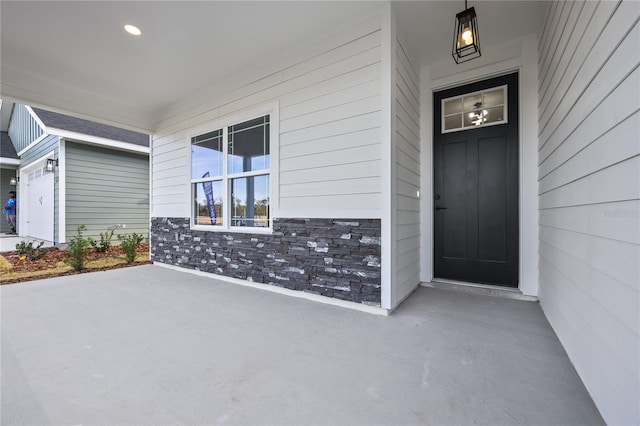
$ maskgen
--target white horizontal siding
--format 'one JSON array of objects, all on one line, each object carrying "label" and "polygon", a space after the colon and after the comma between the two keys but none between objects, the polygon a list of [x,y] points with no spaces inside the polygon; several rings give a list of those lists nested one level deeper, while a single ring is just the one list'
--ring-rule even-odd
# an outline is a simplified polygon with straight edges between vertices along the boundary
[{"label": "white horizontal siding", "polygon": [[[290,197],[282,198],[280,204],[280,209],[287,212],[296,211],[300,205],[304,205],[309,211],[305,215],[310,217],[321,216],[335,216],[339,215],[345,211],[350,212],[357,212],[352,215],[361,218],[379,218],[379,213],[380,193],[362,194],[358,193],[353,195],[345,196],[344,195],[312,196]],[[349,217],[349,214],[345,214],[341,217]],[[319,215],[315,212],[321,212]]]},{"label": "white horizontal siding", "polygon": [[395,87],[395,193],[395,265],[396,269],[395,284],[395,299],[396,303],[402,300],[420,284],[420,248],[419,244],[420,226],[420,206],[417,192],[420,188],[420,109],[419,76],[400,40],[396,38],[395,57],[396,68]]},{"label": "white horizontal siding", "polygon": [[618,184],[627,180],[637,178],[640,167],[640,157],[636,156],[618,163],[611,167],[604,168],[571,182],[557,187],[545,193],[540,195],[540,209],[578,205],[612,202],[623,200],[638,199],[640,195],[640,188],[633,185]]},{"label": "white horizontal siding", "polygon": [[279,103],[279,141],[272,141],[272,163],[277,176],[271,177],[278,197],[273,214],[297,217],[380,217],[380,132],[381,84],[380,80],[381,44],[379,19],[372,19],[337,36],[331,37],[303,54],[294,57],[278,71],[267,75],[257,75],[253,82],[233,90],[211,95],[212,100],[189,109],[191,114],[180,112],[164,121],[159,132],[154,136],[152,157],[153,167],[152,216],[188,216],[190,207],[190,161],[189,136],[212,129],[208,123],[223,121],[224,117],[275,101]]},{"label": "white horizontal siding", "polygon": [[280,179],[283,185],[290,185],[310,183],[331,180],[346,180],[368,178],[377,178],[376,172],[380,167],[380,160],[376,159],[375,160],[354,162],[350,164],[350,167],[346,168],[341,164],[324,167],[318,167],[311,169],[304,168],[281,173]]},{"label": "white horizontal siding", "polygon": [[539,65],[539,147],[540,299],[542,307],[604,418],[609,424],[638,424],[640,420],[640,329],[640,138],[640,51],[637,46],[640,35],[640,3],[634,1],[556,2],[549,7],[540,44]]},{"label": "white horizontal siding", "polygon": [[[610,165],[625,161],[636,154],[638,147],[638,141],[632,138],[628,138],[627,135],[637,132],[640,127],[640,112],[635,112],[634,114],[609,128],[599,131],[593,130],[588,133],[594,141],[589,143],[589,137],[568,139],[556,152],[551,160],[542,164],[540,168],[540,193],[545,193],[558,187],[575,181],[588,174],[594,173],[604,169]],[[603,120],[593,119],[594,127],[600,127],[607,124]],[[590,122],[584,126],[592,127]]]}]

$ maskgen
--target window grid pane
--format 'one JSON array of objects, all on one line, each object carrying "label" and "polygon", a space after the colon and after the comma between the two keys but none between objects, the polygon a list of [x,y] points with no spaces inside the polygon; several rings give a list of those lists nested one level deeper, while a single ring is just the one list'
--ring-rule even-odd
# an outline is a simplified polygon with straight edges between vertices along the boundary
[{"label": "window grid pane", "polygon": [[191,138],[192,175],[191,179],[192,207],[192,226],[228,229],[239,227],[249,227],[270,228],[270,121],[270,116],[266,115],[258,118],[229,126]]},{"label": "window grid pane", "polygon": [[223,172],[222,168],[223,162],[223,134],[221,129],[206,134],[197,136],[192,138],[191,147],[192,171],[192,179],[197,179],[217,176],[221,176]]},{"label": "window grid pane", "polygon": [[201,225],[220,226],[224,224],[223,219],[224,206],[223,187],[223,182],[220,180],[216,181],[210,181],[195,183],[192,184],[192,191],[194,199],[193,215],[194,221],[194,225]]},{"label": "window grid pane", "polygon": [[269,187],[270,175],[259,175],[255,176],[230,179],[231,197],[231,226],[252,227],[269,227],[270,209]]},{"label": "window grid pane", "polygon": [[269,115],[228,127],[228,154],[227,165],[229,174],[234,174],[259,170],[264,170],[270,168],[269,119]]},{"label": "window grid pane", "polygon": [[[442,132],[458,131],[489,124],[501,124],[507,122],[505,111],[506,86],[493,88],[480,92],[475,92],[452,98],[442,100]],[[461,107],[462,114],[459,113]]]}]

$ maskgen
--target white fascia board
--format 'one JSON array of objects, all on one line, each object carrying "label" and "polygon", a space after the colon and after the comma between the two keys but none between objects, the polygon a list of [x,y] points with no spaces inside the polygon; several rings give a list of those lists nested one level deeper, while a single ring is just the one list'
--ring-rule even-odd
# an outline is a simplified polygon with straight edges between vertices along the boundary
[{"label": "white fascia board", "polygon": [[118,150],[140,153],[148,155],[150,151],[149,147],[142,146],[125,142],[122,142],[100,137],[93,136],[75,132],[54,128],[47,128],[48,133],[64,138],[87,144],[102,146]]},{"label": "white fascia board", "polygon": [[21,164],[19,159],[15,159],[11,158],[0,157],[0,165],[7,165],[18,166]]},{"label": "white fascia board", "polygon": [[45,125],[38,116],[29,105],[25,105],[26,110],[29,112],[32,117],[37,123],[43,132],[46,133],[46,127]]},{"label": "white fascia board", "polygon": [[45,131],[42,135],[32,142],[26,147],[24,149],[17,153],[17,155],[21,157],[21,156],[35,146],[41,141],[43,140],[50,135]]}]

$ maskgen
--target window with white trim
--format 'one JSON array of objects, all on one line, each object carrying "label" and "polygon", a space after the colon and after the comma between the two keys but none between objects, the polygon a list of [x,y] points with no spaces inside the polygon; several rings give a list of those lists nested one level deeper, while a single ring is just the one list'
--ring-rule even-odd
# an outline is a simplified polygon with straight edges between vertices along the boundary
[{"label": "window with white trim", "polygon": [[223,127],[191,138],[191,187],[193,203],[192,212],[192,226],[213,229],[271,228],[270,206],[270,115],[265,116]]},{"label": "window with white trim", "polygon": [[464,130],[481,126],[503,124],[508,122],[507,111],[507,86],[505,85],[478,92],[470,93],[442,100],[442,113],[441,117],[442,123],[442,133],[445,133]]}]

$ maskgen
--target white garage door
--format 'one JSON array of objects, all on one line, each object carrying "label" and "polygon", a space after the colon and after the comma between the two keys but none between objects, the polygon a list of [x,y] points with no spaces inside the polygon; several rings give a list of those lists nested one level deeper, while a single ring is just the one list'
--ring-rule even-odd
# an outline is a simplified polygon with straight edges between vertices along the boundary
[{"label": "white garage door", "polygon": [[26,171],[27,184],[20,201],[22,208],[19,207],[19,214],[24,214],[24,221],[25,229],[23,235],[48,241],[53,241],[54,233],[54,173],[45,173],[43,167],[37,167]]}]

